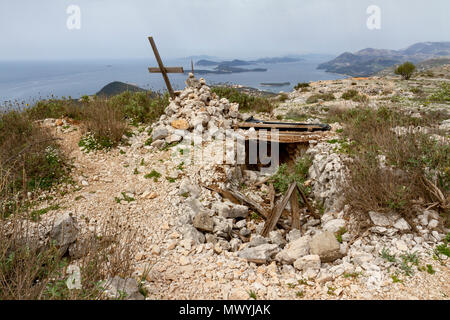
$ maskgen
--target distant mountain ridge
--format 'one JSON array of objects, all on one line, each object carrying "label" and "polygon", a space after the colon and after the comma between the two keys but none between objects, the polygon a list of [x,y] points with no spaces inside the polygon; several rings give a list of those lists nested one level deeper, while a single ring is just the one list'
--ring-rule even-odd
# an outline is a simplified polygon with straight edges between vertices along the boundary
[{"label": "distant mountain ridge", "polygon": [[271,63],[284,63],[295,62],[303,60],[302,58],[290,57],[284,56],[286,57],[272,57],[262,58],[255,60],[251,60],[249,61],[236,59],[229,61],[215,61],[204,59],[202,59],[196,62],[196,66],[219,66],[234,67],[250,65],[262,63],[270,64]]},{"label": "distant mountain ridge", "polygon": [[450,42],[422,42],[411,45],[405,49],[399,50],[380,49],[368,48],[359,51],[355,53],[345,52],[334,59],[325,63],[320,64],[318,68],[329,72],[354,76],[370,76],[385,69],[404,62],[409,61],[416,63],[426,60],[441,57],[450,56]]}]

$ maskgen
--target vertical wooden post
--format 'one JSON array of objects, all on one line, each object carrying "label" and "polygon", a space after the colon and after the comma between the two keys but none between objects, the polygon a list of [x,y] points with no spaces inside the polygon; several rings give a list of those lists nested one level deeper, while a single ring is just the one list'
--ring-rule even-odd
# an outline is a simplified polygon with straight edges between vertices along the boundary
[{"label": "vertical wooden post", "polygon": [[153,37],[148,37],[150,43],[154,52],[155,56],[156,59],[162,74],[168,90],[171,98],[174,99],[175,97],[174,91],[169,80],[168,76],[160,56],[155,43],[153,39]]},{"label": "vertical wooden post", "polygon": [[300,209],[299,205],[298,200],[297,190],[294,190],[290,199],[290,203],[292,212],[292,227],[293,229],[297,229],[301,231],[300,218]]}]

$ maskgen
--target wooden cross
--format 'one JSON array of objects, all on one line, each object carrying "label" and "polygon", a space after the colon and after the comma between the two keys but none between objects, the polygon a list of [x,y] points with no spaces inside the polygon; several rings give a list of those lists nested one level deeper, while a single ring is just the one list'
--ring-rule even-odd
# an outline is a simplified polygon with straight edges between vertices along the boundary
[{"label": "wooden cross", "polygon": [[175,94],[167,74],[170,73],[184,73],[184,71],[183,67],[164,67],[163,63],[160,56],[155,43],[153,39],[153,37],[148,37],[149,41],[151,45],[156,59],[159,66],[159,68],[148,68],[149,72],[152,73],[162,73],[165,82],[169,93],[171,98],[173,99],[175,98]]}]

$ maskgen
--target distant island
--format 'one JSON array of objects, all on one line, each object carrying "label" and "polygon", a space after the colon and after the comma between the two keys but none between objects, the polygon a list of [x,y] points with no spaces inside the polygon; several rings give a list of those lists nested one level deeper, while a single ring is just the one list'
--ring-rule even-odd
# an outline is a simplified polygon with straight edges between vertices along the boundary
[{"label": "distant island", "polygon": [[262,83],[259,85],[264,86],[272,86],[276,87],[287,86],[291,84],[290,82],[283,82],[281,83]]},{"label": "distant island", "polygon": [[100,91],[96,93],[97,96],[108,97],[112,97],[112,96],[120,94],[127,91],[132,92],[145,92],[149,91],[134,85],[125,83],[123,82],[115,81],[110,83],[103,87]]},{"label": "distant island", "polygon": [[227,74],[231,73],[254,72],[265,72],[268,70],[265,68],[242,68],[242,66],[246,66],[258,64],[265,64],[284,63],[295,62],[304,60],[300,58],[284,57],[274,57],[272,58],[263,58],[249,61],[236,59],[229,61],[214,61],[210,60],[202,59],[196,62],[196,66],[207,67],[215,67],[211,70],[195,70],[196,73],[201,74]]},{"label": "distant island", "polygon": [[329,72],[358,77],[371,76],[385,69],[404,62],[409,61],[416,63],[435,58],[450,56],[450,42],[423,42],[414,44],[403,50],[394,50],[366,48],[355,53],[345,52],[334,59],[325,63],[320,64],[318,68]]}]

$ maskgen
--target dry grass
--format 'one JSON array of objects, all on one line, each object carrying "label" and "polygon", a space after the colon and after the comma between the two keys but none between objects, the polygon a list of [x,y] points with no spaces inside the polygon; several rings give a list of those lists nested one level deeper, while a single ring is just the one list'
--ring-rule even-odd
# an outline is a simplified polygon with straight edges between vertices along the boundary
[{"label": "dry grass", "polygon": [[127,126],[126,122],[124,120],[124,115],[121,110],[116,108],[103,99],[96,99],[83,107],[84,120],[82,127],[83,133],[91,132],[99,144],[105,147],[110,147],[118,144],[121,140],[126,130]]},{"label": "dry grass", "polygon": [[14,215],[7,219],[0,220],[0,300],[29,300],[42,299],[46,300],[79,299],[103,299],[107,298],[103,293],[106,280],[116,276],[127,278],[131,276],[131,255],[130,248],[132,235],[123,236],[117,229],[118,223],[112,220],[104,230],[87,238],[83,243],[83,257],[75,262],[75,264],[80,268],[82,288],[69,290],[66,283],[69,276],[66,272],[68,265],[74,262],[68,255],[61,256],[59,249],[52,245],[38,246],[35,235],[39,233],[39,226],[18,215]]},{"label": "dry grass", "polygon": [[[17,111],[11,111],[0,114],[0,198],[1,202],[0,211],[1,215],[9,214],[19,200],[24,199],[27,192],[32,192],[39,189],[48,189],[65,178],[69,169],[63,156],[59,151],[56,142],[47,131],[38,124],[30,119],[26,113]],[[15,199],[12,203],[11,207],[10,199]]]},{"label": "dry grass", "polygon": [[[425,207],[434,204],[436,209],[440,210],[443,216],[448,218],[449,212],[445,199],[448,199],[450,190],[450,146],[446,143],[435,141],[428,135],[421,133],[410,133],[399,136],[391,129],[398,126],[421,125],[436,121],[436,115],[421,119],[411,118],[390,108],[380,108],[376,110],[362,108],[344,112],[334,111],[336,119],[345,124],[343,134],[352,142],[341,146],[341,152],[347,153],[352,160],[347,163],[350,174],[345,192],[346,201],[355,211],[366,213],[371,210],[379,212],[389,212],[394,211],[400,214],[409,221],[413,218],[415,205],[421,204]],[[435,196],[438,189],[443,196]],[[427,181],[432,183],[434,188],[429,186]]]}]

